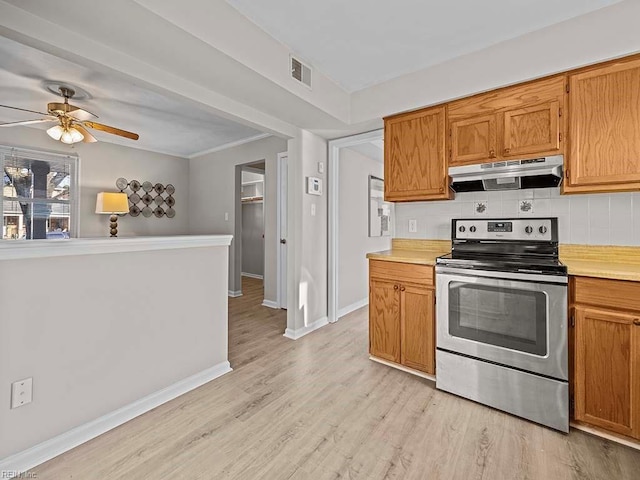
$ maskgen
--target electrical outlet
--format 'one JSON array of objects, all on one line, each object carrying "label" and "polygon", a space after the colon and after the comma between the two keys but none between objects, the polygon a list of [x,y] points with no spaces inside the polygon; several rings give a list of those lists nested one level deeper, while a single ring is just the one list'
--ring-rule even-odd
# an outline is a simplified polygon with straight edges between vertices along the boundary
[{"label": "electrical outlet", "polygon": [[30,376],[30,378],[25,379],[12,383],[12,395],[11,408],[14,409],[32,402],[33,380]]},{"label": "electrical outlet", "polygon": [[417,233],[417,220],[413,219],[409,221],[408,227],[409,233]]},{"label": "electrical outlet", "polygon": [[229,213],[227,212],[225,212],[224,217],[225,221],[228,221],[229,219]]}]

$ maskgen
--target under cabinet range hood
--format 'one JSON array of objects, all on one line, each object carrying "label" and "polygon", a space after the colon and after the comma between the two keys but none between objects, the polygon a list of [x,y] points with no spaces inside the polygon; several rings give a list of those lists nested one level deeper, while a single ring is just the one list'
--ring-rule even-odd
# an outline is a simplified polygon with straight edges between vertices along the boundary
[{"label": "under cabinet range hood", "polygon": [[563,165],[563,155],[552,156],[525,160],[509,160],[465,166],[450,167],[448,171],[451,181],[451,189],[457,192],[485,191],[556,187],[560,185],[563,177],[562,169]]}]

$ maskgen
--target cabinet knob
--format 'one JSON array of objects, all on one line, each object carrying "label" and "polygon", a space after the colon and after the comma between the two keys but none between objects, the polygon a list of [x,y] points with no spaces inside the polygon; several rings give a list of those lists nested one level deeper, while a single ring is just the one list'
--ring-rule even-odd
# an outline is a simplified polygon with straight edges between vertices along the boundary
[{"label": "cabinet knob", "polygon": [[442,187],[440,187],[439,192],[442,193],[444,192],[444,188]]},{"label": "cabinet knob", "polygon": [[[400,289],[401,291],[405,291],[405,287],[403,285]],[[638,321],[639,323],[637,324],[640,324],[640,321]]]},{"label": "cabinet knob", "polygon": [[504,150],[504,154],[509,154],[511,150],[509,149],[511,148],[505,148]]},{"label": "cabinet knob", "polygon": [[640,319],[637,319],[637,318],[633,320],[633,324],[636,326],[640,326]]},{"label": "cabinet knob", "polygon": [[394,290],[398,290],[399,286],[398,288],[398,285],[394,285]]},{"label": "cabinet knob", "polygon": [[490,158],[494,158],[496,157],[496,153],[494,149],[491,149],[489,152],[489,156]]}]

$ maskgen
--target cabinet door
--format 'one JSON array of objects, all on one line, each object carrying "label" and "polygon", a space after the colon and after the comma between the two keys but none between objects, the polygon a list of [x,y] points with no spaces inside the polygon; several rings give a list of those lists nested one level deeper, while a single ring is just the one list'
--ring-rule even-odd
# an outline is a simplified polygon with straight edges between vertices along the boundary
[{"label": "cabinet door", "polygon": [[559,115],[560,102],[556,100],[539,105],[504,111],[503,138],[503,149],[502,153],[503,157],[519,156],[533,153],[540,154],[559,153],[561,142]]},{"label": "cabinet door", "polygon": [[638,346],[640,327],[633,322],[640,323],[639,316],[576,306],[574,379],[575,411],[575,419],[640,439],[640,353]]},{"label": "cabinet door", "polygon": [[402,285],[400,298],[401,332],[401,364],[431,374],[435,374],[435,354],[434,291],[424,287],[408,285]]},{"label": "cabinet door", "polygon": [[450,198],[445,149],[445,107],[438,107],[385,120],[385,200],[390,201],[444,199]]},{"label": "cabinet door", "polygon": [[572,191],[571,187],[592,187],[573,190],[592,191],[635,189],[640,188],[640,104],[640,59],[611,65],[570,76],[569,110],[569,133],[570,153],[567,163],[569,185],[565,185],[565,191]]},{"label": "cabinet door", "polygon": [[370,279],[370,288],[369,325],[370,351],[371,355],[393,362],[400,363],[400,350],[399,285],[391,281],[376,279]]},{"label": "cabinet door", "polygon": [[490,161],[496,158],[496,139],[497,135],[496,124],[496,115],[493,114],[458,120],[451,123],[451,154],[450,165],[474,163],[480,163],[484,161]]}]

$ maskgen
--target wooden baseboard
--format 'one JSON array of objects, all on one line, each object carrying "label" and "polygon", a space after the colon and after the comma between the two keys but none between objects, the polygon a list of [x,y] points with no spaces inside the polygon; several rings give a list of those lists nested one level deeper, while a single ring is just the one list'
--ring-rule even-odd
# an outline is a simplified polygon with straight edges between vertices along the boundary
[{"label": "wooden baseboard", "polygon": [[590,434],[596,436],[633,448],[640,451],[640,441],[634,439],[626,436],[610,432],[606,430],[577,421],[570,421],[570,427]]},{"label": "wooden baseboard", "polygon": [[436,378],[434,375],[428,374],[424,372],[392,362],[370,355],[369,359],[378,363],[412,374],[426,379],[435,382]]}]

